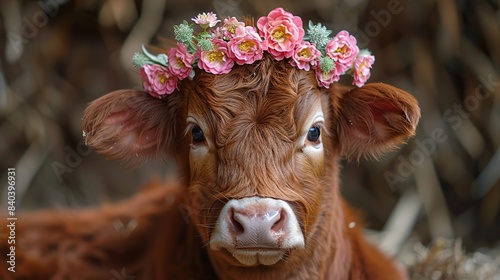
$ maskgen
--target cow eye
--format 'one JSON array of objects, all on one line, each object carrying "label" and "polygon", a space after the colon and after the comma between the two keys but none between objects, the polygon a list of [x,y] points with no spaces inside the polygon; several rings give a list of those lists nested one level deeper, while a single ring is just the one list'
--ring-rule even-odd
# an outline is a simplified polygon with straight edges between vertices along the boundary
[{"label": "cow eye", "polygon": [[193,143],[199,143],[205,140],[205,138],[203,132],[199,126],[194,126],[191,131],[192,135]]},{"label": "cow eye", "polygon": [[315,143],[319,141],[320,134],[320,127],[318,126],[314,126],[310,128],[307,135],[307,140],[311,142]]}]

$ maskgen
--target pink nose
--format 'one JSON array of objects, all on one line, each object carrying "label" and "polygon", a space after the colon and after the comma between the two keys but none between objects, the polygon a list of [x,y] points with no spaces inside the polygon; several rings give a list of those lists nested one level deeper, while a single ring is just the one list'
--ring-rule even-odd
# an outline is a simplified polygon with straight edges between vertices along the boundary
[{"label": "pink nose", "polygon": [[235,248],[280,248],[283,241],[283,236],[286,235],[286,231],[287,215],[283,208],[271,208],[264,205],[260,205],[257,207],[250,207],[237,209],[233,207],[228,212],[227,221],[229,225],[229,230],[232,237],[235,242]]},{"label": "pink nose", "polygon": [[285,253],[291,250],[304,248],[305,245],[304,238],[299,222],[295,213],[288,202],[277,199],[254,196],[237,199],[232,199],[227,202],[222,209],[217,220],[216,225],[210,238],[210,248],[213,250],[226,249],[236,259],[241,263],[248,266],[259,264],[267,265],[271,265],[281,260]]}]

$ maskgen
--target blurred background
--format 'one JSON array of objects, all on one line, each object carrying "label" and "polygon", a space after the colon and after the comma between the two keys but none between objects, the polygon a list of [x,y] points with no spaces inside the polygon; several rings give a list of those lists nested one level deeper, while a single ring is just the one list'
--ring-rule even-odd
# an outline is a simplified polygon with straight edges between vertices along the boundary
[{"label": "blurred background", "polygon": [[[173,38],[173,26],[206,11],[214,11],[221,18],[228,16],[251,16],[257,18],[280,6],[307,21],[321,22],[335,33],[344,29],[356,36],[360,47],[369,49],[377,56],[370,81],[389,83],[410,92],[418,99],[423,114],[416,136],[398,152],[392,153],[378,161],[344,162],[342,192],[353,205],[364,213],[368,232],[385,250],[413,267],[413,279],[500,279],[494,270],[500,262],[500,1],[406,0],[314,0],[306,1],[182,0],[47,0],[31,1],[1,0],[0,5],[0,181],[2,209],[6,202],[7,168],[17,168],[17,207],[23,211],[56,208],[96,206],[106,201],[117,201],[133,195],[152,175],[166,176],[176,170],[173,162],[129,170],[100,156],[84,145],[81,126],[81,114],[89,102],[113,90],[138,87],[140,80],[131,63],[131,56],[144,44],[157,44],[164,38]],[[463,275],[454,278],[445,275]]]}]

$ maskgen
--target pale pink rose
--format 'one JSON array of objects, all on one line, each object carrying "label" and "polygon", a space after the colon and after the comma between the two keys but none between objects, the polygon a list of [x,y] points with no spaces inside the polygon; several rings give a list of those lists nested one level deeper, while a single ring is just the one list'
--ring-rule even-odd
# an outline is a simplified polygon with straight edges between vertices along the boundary
[{"label": "pale pink rose", "polygon": [[315,67],[316,78],[318,82],[319,85],[323,87],[328,88],[331,83],[336,82],[339,80],[341,75],[347,70],[349,70],[343,65],[339,65],[335,64],[335,67],[329,72],[325,72],[321,69],[321,65],[318,63]]},{"label": "pale pink rose", "polygon": [[195,59],[194,55],[190,54],[185,46],[181,43],[177,43],[177,48],[171,48],[168,53],[168,58],[169,62],[168,67],[171,73],[175,76],[180,80],[184,79],[189,76],[192,69],[192,65]]},{"label": "pale pink rose", "polygon": [[335,70],[335,75],[339,75],[339,76],[343,74],[351,68],[352,64],[352,63],[349,65],[338,62],[340,61],[335,61],[335,67],[334,72]]},{"label": "pale pink rose", "polygon": [[160,65],[156,64],[146,64],[141,67],[141,75],[143,82],[143,86],[144,90],[154,97],[161,98],[162,96],[170,94],[176,89],[178,80],[174,75],[172,75],[169,69]]},{"label": "pale pink rose", "polygon": [[339,80],[341,75],[337,75],[335,70],[333,70],[328,73],[323,72],[320,67],[316,67],[315,72],[318,85],[327,88],[329,88],[330,84]]},{"label": "pale pink rose", "polygon": [[238,21],[235,17],[232,17],[228,19],[224,19],[224,24],[222,27],[222,31],[225,38],[229,40],[230,39],[234,37],[236,33],[236,29],[241,26],[244,27],[245,27],[245,23],[243,22]]},{"label": "pale pink rose", "polygon": [[229,57],[233,59],[239,65],[247,64],[251,64],[258,60],[262,59],[264,51],[267,50],[267,42],[263,41],[259,35],[254,27],[248,26],[244,27],[242,26],[238,26],[235,31],[234,36],[228,43]]},{"label": "pale pink rose", "polygon": [[336,62],[336,67],[339,63],[339,65],[343,65],[346,70],[351,67],[354,60],[359,54],[359,50],[355,37],[351,35],[345,30],[340,32],[331,40],[327,43],[326,50],[326,54]]},{"label": "pale pink rose", "polygon": [[233,60],[228,56],[228,52],[227,43],[223,40],[217,39],[212,40],[213,45],[213,49],[208,51],[204,51],[199,49],[197,54],[195,55],[199,57],[198,63],[198,67],[210,73],[215,74],[225,74],[230,72],[234,64],[234,60]]},{"label": "pale pink rose", "polygon": [[375,57],[371,55],[360,55],[354,60],[353,71],[353,84],[354,84],[359,87],[362,87],[370,77],[371,73],[370,74],[370,69],[374,63],[375,59]]},{"label": "pale pink rose", "polygon": [[221,27],[217,27],[211,32],[212,36],[211,38],[214,39],[224,39],[224,33]]},{"label": "pale pink rose", "polygon": [[192,19],[195,23],[200,25],[201,27],[205,29],[209,27],[213,27],[221,20],[218,20],[216,14],[212,13],[214,12],[208,12],[210,13],[206,13],[198,14],[198,16]]},{"label": "pale pink rose", "polygon": [[258,20],[257,24],[260,34],[268,43],[268,52],[277,60],[281,60],[284,58],[290,58],[293,54],[294,49],[296,44],[302,40],[305,34],[301,18],[290,13],[281,8],[276,8],[269,13],[267,17],[262,17]]},{"label": "pale pink rose", "polygon": [[315,66],[318,62],[318,58],[321,56],[321,52],[316,49],[315,45],[305,41],[302,41],[296,45],[294,51],[292,58],[290,61],[290,63],[300,69],[305,69],[303,70],[309,71],[311,66]]}]

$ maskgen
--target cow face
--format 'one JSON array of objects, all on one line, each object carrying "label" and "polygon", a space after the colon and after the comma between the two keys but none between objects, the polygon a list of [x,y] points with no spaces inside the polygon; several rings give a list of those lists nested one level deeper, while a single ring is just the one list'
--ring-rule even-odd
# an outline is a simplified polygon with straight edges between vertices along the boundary
[{"label": "cow face", "polygon": [[229,75],[217,76],[201,74],[187,97],[187,107],[186,132],[190,138],[189,157],[190,183],[188,201],[192,216],[202,237],[212,250],[220,250],[227,261],[236,265],[250,266],[275,264],[293,249],[303,249],[308,229],[316,221],[324,193],[323,185],[325,148],[324,141],[328,141],[326,122],[329,116],[329,99],[323,97],[311,73],[298,70],[285,63],[277,63],[270,58],[255,65],[235,69]]},{"label": "cow face", "polygon": [[156,99],[143,92],[128,90],[113,92],[93,102],[84,113],[84,129],[87,143],[108,156],[126,161],[135,165],[151,158],[169,156],[176,157],[186,184],[186,207],[213,261],[239,267],[270,266],[297,262],[314,241],[315,231],[326,222],[324,216],[341,218],[342,214],[332,197],[337,191],[337,160],[342,156],[358,159],[362,156],[377,156],[395,147],[413,134],[420,115],[417,103],[411,95],[394,87],[382,84],[370,84],[354,89],[333,85],[329,90],[319,89],[313,73],[292,67],[285,61],[277,61],[267,57],[255,64],[236,67],[227,75],[213,75],[199,71],[193,81],[183,81],[179,92],[174,92],[165,99]]}]

